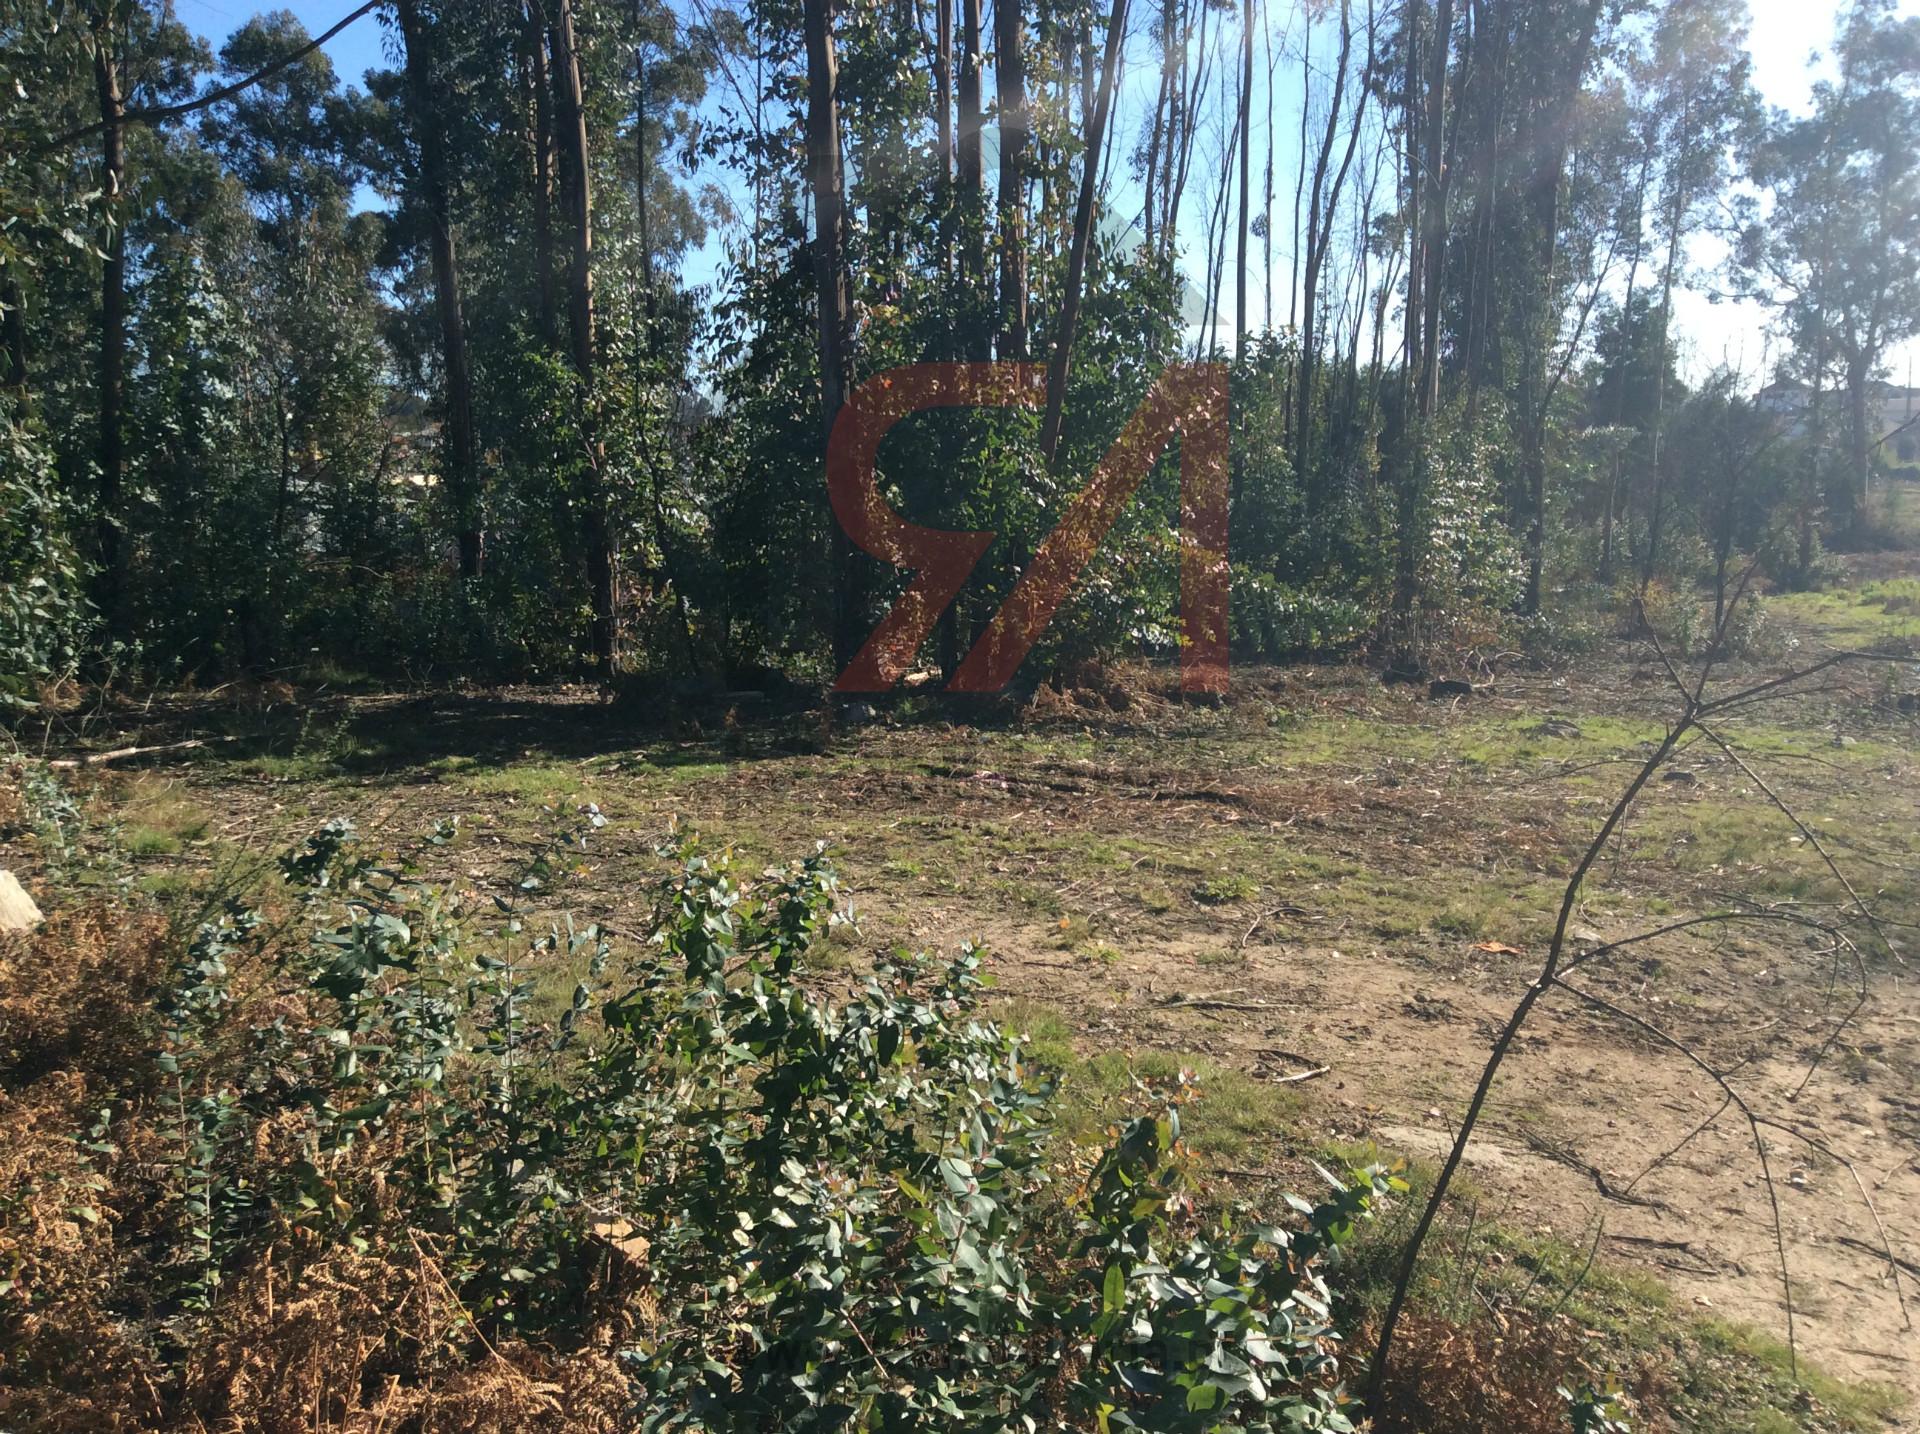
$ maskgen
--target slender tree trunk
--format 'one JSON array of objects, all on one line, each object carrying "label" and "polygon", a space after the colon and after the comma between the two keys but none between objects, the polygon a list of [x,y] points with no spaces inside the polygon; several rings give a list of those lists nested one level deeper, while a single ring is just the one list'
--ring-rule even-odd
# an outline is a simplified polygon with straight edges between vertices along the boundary
[{"label": "slender tree trunk", "polygon": [[1659,338],[1656,347],[1655,391],[1656,398],[1650,442],[1651,488],[1648,539],[1641,572],[1642,592],[1653,581],[1663,535],[1665,512],[1665,489],[1662,451],[1666,396],[1666,377],[1672,296],[1681,239],[1679,223],[1670,225],[1668,251],[1663,270]]},{"label": "slender tree trunk", "polygon": [[1275,59],[1273,27],[1269,21],[1265,31],[1266,53],[1266,106],[1265,129],[1267,140],[1264,168],[1263,215],[1264,222],[1261,236],[1263,263],[1264,331],[1271,336],[1274,322],[1273,283],[1273,238],[1275,163]]},{"label": "slender tree trunk", "polygon": [[[1638,282],[1644,240],[1643,209],[1654,147],[1649,142],[1643,150],[1634,199],[1634,240],[1621,313],[1630,324]],[[1616,564],[1615,524],[1622,459],[1621,447],[1615,443],[1611,456],[1607,506],[1603,526],[1599,578],[1602,585],[1611,586]],[[1615,425],[1623,424],[1632,371],[1632,355],[1630,347],[1624,359],[1627,366],[1620,383],[1614,417]]]},{"label": "slender tree trunk", "polygon": [[[1194,44],[1184,47],[1178,96],[1177,165],[1175,161],[1175,136],[1170,136],[1168,162],[1166,173],[1167,192],[1163,200],[1160,224],[1163,255],[1171,260],[1177,248],[1179,236],[1178,224],[1199,131],[1198,116],[1206,95],[1211,67],[1207,36],[1211,12],[1203,0],[1199,0],[1199,21]],[[1190,53],[1199,57],[1189,72],[1186,56]],[[1183,27],[1183,36],[1193,27]]]},{"label": "slender tree trunk", "polygon": [[1871,456],[1874,447],[1869,414],[1869,390],[1874,365],[1864,352],[1850,354],[1846,367],[1848,414],[1848,450],[1847,483],[1836,495],[1841,499],[1840,511],[1835,514],[1833,526],[1836,533],[1844,530],[1856,537],[1864,521],[1871,474]]},{"label": "slender tree trunk", "polygon": [[954,19],[953,0],[936,0],[935,18],[936,34],[934,61],[934,82],[938,155],[937,200],[940,216],[940,262],[942,281],[951,283],[954,245],[952,195],[954,152],[953,37]]},{"label": "slender tree trunk", "polygon": [[1042,452],[1050,468],[1054,465],[1061,430],[1064,398],[1083,285],[1085,263],[1090,242],[1106,128],[1109,122],[1119,54],[1124,42],[1127,0],[1114,0],[1096,101],[1086,138],[1083,167],[1070,247],[1068,270],[1056,340],[1048,368],[1046,406],[1041,438]]},{"label": "slender tree trunk", "polygon": [[1298,330],[1301,269],[1303,254],[1303,206],[1309,162],[1309,124],[1312,90],[1311,47],[1313,16],[1310,8],[1305,8],[1302,35],[1300,120],[1295,192],[1293,202],[1293,243],[1290,264],[1289,327]]},{"label": "slender tree trunk", "polygon": [[1545,371],[1553,339],[1546,329],[1546,311],[1554,300],[1560,198],[1571,135],[1573,113],[1579,99],[1604,0],[1587,0],[1562,89],[1543,114],[1537,141],[1545,150],[1537,153],[1527,209],[1534,218],[1537,276],[1529,276],[1530,308],[1524,336],[1527,349],[1522,365],[1519,406],[1522,418],[1521,460],[1528,500],[1527,569],[1524,611],[1530,615],[1539,612],[1542,598],[1546,517],[1546,435],[1549,417]]},{"label": "slender tree trunk", "polygon": [[957,83],[958,129],[956,138],[958,178],[957,215],[968,223],[959,263],[967,320],[962,337],[962,357],[976,361],[991,358],[989,333],[983,316],[986,281],[983,252],[984,236],[977,229],[984,205],[983,117],[982,0],[961,0],[961,59]]},{"label": "slender tree trunk", "polygon": [[533,160],[534,237],[535,287],[541,336],[550,347],[559,344],[559,309],[553,236],[554,152],[553,101],[546,42],[537,1],[533,0],[526,13],[526,60],[532,93],[530,146]]},{"label": "slender tree trunk", "polygon": [[1028,129],[1023,16],[1020,4],[1002,0],[995,6],[996,74],[1000,138],[999,191],[998,196],[1000,251],[1000,330],[996,352],[1001,359],[1025,359],[1029,351],[1026,184]]},{"label": "slender tree trunk", "polygon": [[[1339,129],[1352,49],[1351,0],[1341,0],[1341,40],[1327,120],[1313,166],[1313,180],[1306,216],[1306,251],[1301,290],[1300,341],[1294,427],[1294,470],[1306,483],[1312,508],[1316,497],[1324,497],[1323,484],[1307,479],[1311,457],[1311,428],[1314,374],[1319,340],[1317,318],[1319,282],[1347,164],[1330,181],[1329,172],[1333,147]],[[1350,162],[1360,127],[1356,114],[1345,159]]]},{"label": "slender tree trunk", "polygon": [[1174,27],[1176,19],[1176,0],[1161,0],[1161,59],[1159,83],[1149,125],[1144,172],[1143,230],[1145,247],[1149,255],[1155,254],[1155,206],[1160,150],[1172,90],[1174,55]]},{"label": "slender tree trunk", "polygon": [[598,437],[593,287],[590,148],[571,0],[549,0],[553,8],[549,32],[552,58],[556,125],[564,202],[569,228],[568,314],[571,357],[581,388],[582,437],[586,448],[586,491],[583,496],[586,564],[592,610],[590,630],[593,655],[604,677],[612,677],[620,659],[616,567],[606,485],[604,449]]},{"label": "slender tree trunk", "polygon": [[[818,316],[818,345],[821,376],[823,450],[830,436],[851,383],[852,290],[846,262],[846,201],[839,118],[837,58],[832,30],[834,0],[804,0],[803,17],[807,63],[807,114],[808,175],[815,216],[814,260]],[[835,525],[834,645],[837,664],[843,666],[852,659],[862,640],[860,625],[864,607],[857,556],[844,532]]]},{"label": "slender tree trunk", "polygon": [[111,632],[118,628],[124,583],[124,555],[121,542],[120,505],[124,463],[124,379],[126,328],[125,128],[126,97],[122,85],[122,70],[114,51],[109,21],[95,28],[95,79],[102,126],[102,151],[105,194],[101,241],[103,254],[98,382],[97,508],[96,512],[97,604]]},{"label": "slender tree trunk", "polygon": [[1422,204],[1424,273],[1420,290],[1423,304],[1420,382],[1417,407],[1421,419],[1430,419],[1438,407],[1439,373],[1439,331],[1447,233],[1447,200],[1448,180],[1444,158],[1445,113],[1447,98],[1447,79],[1453,17],[1453,0],[1437,0],[1429,64],[1424,132],[1426,154],[1422,179],[1424,194]]},{"label": "slender tree trunk", "polygon": [[442,342],[447,484],[454,516],[460,574],[467,579],[479,576],[484,546],[477,449],[474,428],[473,389],[454,232],[451,219],[451,181],[444,124],[436,100],[433,68],[417,0],[394,0],[405,47],[405,72],[414,109],[421,157],[420,179],[429,222],[429,249]]},{"label": "slender tree trunk", "polygon": [[1424,287],[1426,272],[1422,248],[1425,187],[1421,179],[1421,136],[1425,122],[1425,108],[1421,100],[1424,77],[1420,66],[1422,18],[1426,10],[1425,0],[1406,0],[1403,27],[1405,52],[1403,109],[1405,121],[1403,144],[1403,187],[1407,209],[1407,266],[1406,299],[1403,317],[1403,360],[1400,377],[1402,423],[1406,423],[1405,435],[1417,438],[1415,425],[1405,421],[1411,413],[1424,336]]},{"label": "slender tree trunk", "polygon": [[[651,170],[647,104],[647,79],[643,44],[636,41],[634,57],[636,79],[635,134],[636,216],[644,318],[646,322],[643,350],[646,357],[652,357],[652,327],[656,312],[656,302],[650,199]],[[634,17],[637,24],[640,17],[636,0]]]},{"label": "slender tree trunk", "polygon": [[1238,222],[1236,272],[1236,358],[1244,358],[1248,332],[1248,265],[1252,194],[1251,183],[1251,126],[1256,0],[1244,0],[1240,106],[1239,111],[1240,148],[1240,200]]}]

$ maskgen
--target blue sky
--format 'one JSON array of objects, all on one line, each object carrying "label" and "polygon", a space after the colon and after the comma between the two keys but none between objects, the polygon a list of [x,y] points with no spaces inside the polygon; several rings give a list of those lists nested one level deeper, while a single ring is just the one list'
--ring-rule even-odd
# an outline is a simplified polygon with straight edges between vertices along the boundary
[{"label": "blue sky", "polygon": [[[1803,110],[1820,69],[1808,62],[1830,42],[1836,16],[1847,0],[1752,0],[1749,42],[1756,86],[1768,104]],[[1762,310],[1749,303],[1713,302],[1701,287],[1680,295],[1675,308],[1685,340],[1684,370],[1697,375],[1724,362],[1759,377],[1772,353]],[[1276,175],[1275,273],[1285,275],[1291,194],[1279,176],[1290,175],[1297,160],[1297,120],[1300,92],[1297,65],[1282,64],[1273,140]],[[353,24],[325,47],[344,81],[358,85],[366,70],[389,64],[383,52],[387,29],[374,15]],[[175,0],[181,20],[216,45],[260,8],[237,0]],[[1130,143],[1151,96],[1151,76],[1137,64],[1120,99],[1117,137]],[[353,8],[353,0],[287,0],[286,5],[313,34],[328,28]],[[1205,271],[1201,245],[1204,204],[1190,201],[1183,219],[1183,246],[1190,274]],[[714,275],[727,237],[716,232],[704,252],[690,257],[685,269],[690,282],[704,282]],[[1291,38],[1297,30],[1297,0],[1264,0],[1277,31]],[[1909,366],[1920,372],[1920,343],[1893,355],[1893,379],[1904,382]],[[1696,269],[1710,272],[1722,256],[1710,240],[1696,242],[1690,256]],[[1214,164],[1213,137],[1203,132],[1194,186]],[[1261,140],[1253,156],[1257,189],[1267,147]],[[1256,324],[1265,304],[1258,291],[1249,300]],[[1901,13],[1920,14],[1920,0],[1901,0]],[[1325,51],[1331,37],[1316,31],[1316,43]],[[1276,315],[1285,311],[1285,295],[1275,295]],[[1125,204],[1131,196],[1123,188],[1116,197]]]}]

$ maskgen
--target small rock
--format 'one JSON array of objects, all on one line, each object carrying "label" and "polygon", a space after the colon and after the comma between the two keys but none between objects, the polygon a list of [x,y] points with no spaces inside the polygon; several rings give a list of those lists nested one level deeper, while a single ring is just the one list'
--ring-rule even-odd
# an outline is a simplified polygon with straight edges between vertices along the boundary
[{"label": "small rock", "polygon": [[0,869],[0,930],[26,930],[38,925],[43,919],[41,911],[10,871]]},{"label": "small rock", "polygon": [[1857,740],[1853,737],[1842,735],[1837,735],[1833,738],[1832,745],[1838,748],[1850,748],[1857,745]]}]

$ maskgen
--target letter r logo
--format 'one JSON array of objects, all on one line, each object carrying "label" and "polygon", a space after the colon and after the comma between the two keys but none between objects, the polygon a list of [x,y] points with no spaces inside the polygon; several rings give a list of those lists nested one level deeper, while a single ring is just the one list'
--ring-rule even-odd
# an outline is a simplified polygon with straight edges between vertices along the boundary
[{"label": "letter r logo", "polygon": [[[1183,690],[1217,692],[1226,690],[1229,589],[1227,513],[1228,383],[1224,365],[1174,365],[1165,370],[974,646],[948,686],[956,692],[989,692],[1005,687],[1175,432],[1180,435],[1181,514],[1179,531]],[[952,602],[996,534],[935,529],[909,523],[892,510],[878,490],[874,467],[881,438],[899,419],[929,408],[963,406],[1041,406],[1046,398],[1044,365],[1009,363],[921,363],[871,378],[850,395],[836,420],[827,451],[828,490],[833,512],[855,544],[875,558],[915,572],[911,583],[835,682],[837,692],[874,692],[888,690],[905,674],[942,611]]]}]

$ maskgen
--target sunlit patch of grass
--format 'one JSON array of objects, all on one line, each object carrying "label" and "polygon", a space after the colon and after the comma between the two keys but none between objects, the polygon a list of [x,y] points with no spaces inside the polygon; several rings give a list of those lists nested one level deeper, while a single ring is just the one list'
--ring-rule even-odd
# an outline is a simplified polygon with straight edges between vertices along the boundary
[{"label": "sunlit patch of grass", "polygon": [[561,762],[537,762],[459,771],[456,779],[461,786],[475,794],[505,796],[526,801],[537,801],[569,798],[579,795],[585,787],[582,772],[577,764]]},{"label": "sunlit patch of grass", "polygon": [[202,841],[211,827],[211,815],[197,803],[182,795],[175,783],[141,779],[119,808],[119,846],[132,857],[155,857],[175,854],[187,845]]},{"label": "sunlit patch of grass", "polygon": [[1869,647],[1888,640],[1920,638],[1920,579],[1900,578],[1869,583],[1860,588],[1780,594],[1769,598],[1770,609],[1784,618],[1816,630],[1829,642],[1845,647]]},{"label": "sunlit patch of grass", "polygon": [[1195,956],[1195,964],[1203,968],[1215,969],[1228,968],[1243,968],[1249,963],[1245,950],[1229,948],[1202,952]]},{"label": "sunlit patch of grass", "polygon": [[[1880,1428],[1892,1422],[1908,1402],[1899,1390],[1875,1383],[1852,1384],[1833,1378],[1801,1358],[1797,1362],[1797,1384],[1815,1399],[1841,1428],[1863,1430]],[[1796,1384],[1794,1355],[1783,1341],[1751,1327],[1713,1318],[1694,1321],[1691,1332],[1708,1355],[1730,1356],[1763,1371],[1789,1390]],[[1785,1427],[1799,1429],[1796,1423]]]},{"label": "sunlit patch of grass", "polygon": [[1235,872],[1212,877],[1196,885],[1193,891],[1194,898],[1205,905],[1221,905],[1239,903],[1249,900],[1258,892],[1258,885],[1250,876]]}]

